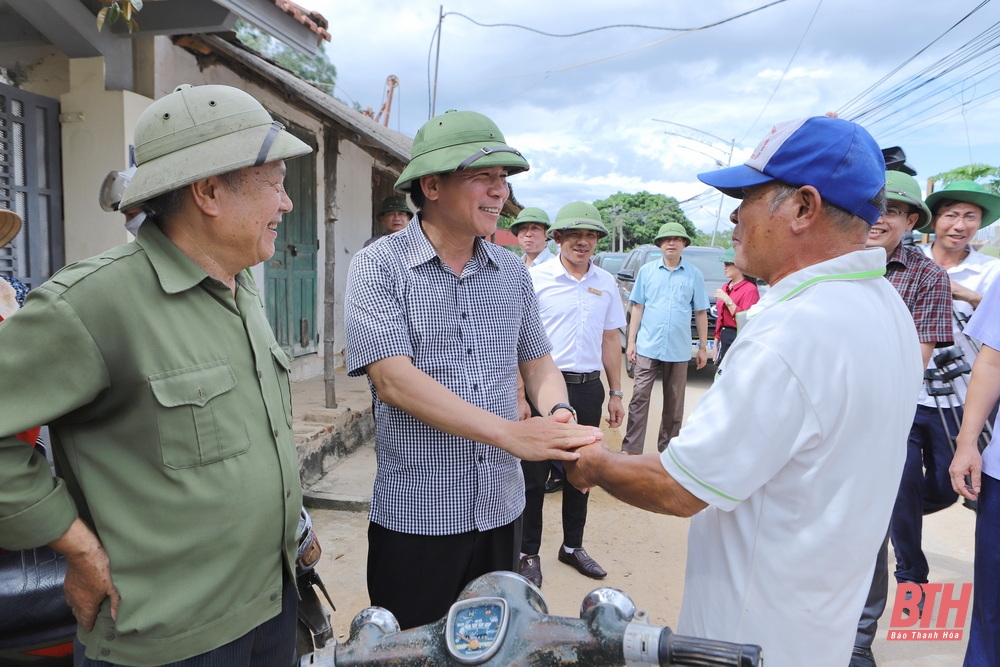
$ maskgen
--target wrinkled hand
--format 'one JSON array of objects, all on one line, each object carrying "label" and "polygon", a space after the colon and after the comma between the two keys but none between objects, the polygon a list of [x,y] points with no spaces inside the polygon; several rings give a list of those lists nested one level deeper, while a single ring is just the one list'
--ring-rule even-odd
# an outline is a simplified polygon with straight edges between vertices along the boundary
[{"label": "wrinkled hand", "polygon": [[501,447],[518,458],[528,461],[557,460],[564,461],[572,461],[578,458],[575,449],[601,440],[603,436],[599,428],[591,426],[581,426],[572,421],[572,414],[564,409],[549,417],[534,417],[524,421],[509,422],[510,428]]},{"label": "wrinkled hand", "polygon": [[96,550],[67,558],[67,572],[64,584],[64,590],[67,602],[71,608],[78,623],[88,630],[92,630],[101,605],[105,598],[110,598],[112,619],[116,618],[120,595],[112,582],[108,557],[102,546]]},{"label": "wrinkled hand", "polygon": [[79,624],[88,630],[92,630],[101,605],[106,597],[111,599],[111,619],[116,619],[120,596],[112,581],[108,556],[98,538],[80,518],[76,518],[64,534],[48,545],[66,557],[67,571],[64,583],[64,589],[66,600]]},{"label": "wrinkled hand", "polygon": [[707,362],[707,351],[704,349],[699,347],[696,356],[696,368],[700,370],[706,366]]},{"label": "wrinkled hand", "polygon": [[[981,488],[982,458],[977,446],[963,446],[959,444],[949,469],[953,489],[962,496],[970,500],[976,500]],[[966,484],[966,475],[971,476],[971,489]]]},{"label": "wrinkled hand", "polygon": [[621,397],[615,396],[609,397],[608,410],[608,417],[606,420],[610,428],[618,428],[622,423],[624,415],[623,401]]},{"label": "wrinkled hand", "polygon": [[593,444],[581,447],[576,451],[579,456],[578,461],[564,463],[566,478],[577,489],[585,493],[595,486],[592,480],[587,478],[586,473],[588,469],[592,470],[594,465],[600,465],[599,461],[604,455],[611,454],[603,442],[598,442]]}]

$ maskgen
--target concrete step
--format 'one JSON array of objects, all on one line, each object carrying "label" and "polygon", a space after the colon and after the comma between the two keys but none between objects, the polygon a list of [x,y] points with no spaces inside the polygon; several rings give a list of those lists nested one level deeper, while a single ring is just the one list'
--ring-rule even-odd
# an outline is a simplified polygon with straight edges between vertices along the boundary
[{"label": "concrete step", "polygon": [[371,505],[372,489],[376,468],[375,443],[371,442],[356,449],[350,453],[339,458],[337,463],[316,482],[303,490],[305,506],[309,508],[326,509],[367,513]]}]

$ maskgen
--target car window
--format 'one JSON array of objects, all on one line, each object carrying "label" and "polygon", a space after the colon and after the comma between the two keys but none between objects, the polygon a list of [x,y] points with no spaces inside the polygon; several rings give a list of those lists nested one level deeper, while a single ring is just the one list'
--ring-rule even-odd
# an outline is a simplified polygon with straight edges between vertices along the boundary
[{"label": "car window", "polygon": [[604,258],[601,265],[603,268],[613,275],[617,273],[621,267],[625,257],[609,256]]},{"label": "car window", "polygon": [[718,260],[722,253],[685,253],[682,258],[700,269],[706,281],[718,281],[727,282],[724,272],[724,263]]}]

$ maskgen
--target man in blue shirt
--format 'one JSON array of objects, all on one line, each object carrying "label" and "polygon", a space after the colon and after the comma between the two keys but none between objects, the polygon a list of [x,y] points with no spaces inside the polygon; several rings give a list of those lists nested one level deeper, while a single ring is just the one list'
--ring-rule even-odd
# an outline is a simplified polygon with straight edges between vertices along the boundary
[{"label": "man in blue shirt", "polygon": [[622,453],[639,454],[643,453],[651,391],[659,369],[663,369],[663,405],[658,440],[658,451],[664,451],[669,441],[679,433],[684,409],[684,398],[690,352],[690,321],[694,311],[699,342],[696,360],[698,370],[707,364],[708,299],[702,272],[695,266],[682,260],[682,252],[692,241],[681,223],[669,222],[662,225],[654,241],[663,254],[663,262],[651,262],[640,268],[630,297],[631,313],[626,354],[635,369],[633,394],[629,405],[628,424],[622,447]]}]

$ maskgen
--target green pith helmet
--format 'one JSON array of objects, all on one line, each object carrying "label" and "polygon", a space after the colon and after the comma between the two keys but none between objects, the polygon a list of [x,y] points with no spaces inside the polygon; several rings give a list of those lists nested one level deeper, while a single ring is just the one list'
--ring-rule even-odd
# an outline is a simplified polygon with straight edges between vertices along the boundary
[{"label": "green pith helmet", "polygon": [[922,200],[919,185],[913,177],[903,172],[890,170],[886,172],[886,198],[890,201],[896,201],[910,205],[917,208],[918,218],[915,228],[922,228],[929,223],[931,216],[930,210]]},{"label": "green pith helmet", "polygon": [[451,172],[468,168],[474,164],[478,167],[504,166],[508,168],[509,176],[530,169],[528,163],[518,151],[506,145],[504,137],[495,123],[484,115],[476,112],[450,110],[429,120],[417,131],[412,145],[410,162],[395,183],[396,192],[409,192],[415,179],[431,174]]},{"label": "green pith helmet", "polygon": [[515,220],[510,226],[509,231],[516,236],[521,226],[526,223],[536,223],[542,225],[547,229],[552,225],[546,212],[540,208],[534,207],[529,207],[524,209],[520,212]]},{"label": "green pith helmet", "polygon": [[391,195],[383,199],[378,210],[377,217],[379,217],[383,214],[392,211],[401,211],[407,213],[412,220],[414,214],[408,207],[405,196]]},{"label": "green pith helmet", "polygon": [[[951,200],[965,202],[981,207],[983,213],[980,228],[990,225],[1000,217],[1000,196],[990,193],[981,185],[973,181],[957,181],[948,184],[941,190],[928,195],[926,202],[927,206],[936,214],[936,203],[942,200]],[[926,233],[933,232],[929,224],[918,231]]]},{"label": "green pith helmet", "polygon": [[735,251],[733,247],[729,247],[718,259],[724,263],[735,264]]},{"label": "green pith helmet", "polygon": [[676,222],[667,222],[660,227],[654,240],[654,245],[660,246],[660,241],[666,238],[673,237],[678,237],[686,240],[686,245],[691,245],[691,239],[683,225]]},{"label": "green pith helmet", "polygon": [[184,83],[167,95],[152,103],[140,116],[136,124],[134,140],[136,169],[119,205],[119,210],[125,210],[157,196],[203,179],[249,167],[299,156],[313,151],[310,147],[283,129],[254,97],[239,89],[222,85],[193,86]]},{"label": "green pith helmet", "polygon": [[547,231],[547,237],[554,240],[554,233],[558,231],[577,230],[588,230],[597,231],[603,239],[609,233],[601,218],[600,211],[592,204],[578,200],[565,205],[558,211],[555,221]]}]

